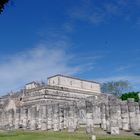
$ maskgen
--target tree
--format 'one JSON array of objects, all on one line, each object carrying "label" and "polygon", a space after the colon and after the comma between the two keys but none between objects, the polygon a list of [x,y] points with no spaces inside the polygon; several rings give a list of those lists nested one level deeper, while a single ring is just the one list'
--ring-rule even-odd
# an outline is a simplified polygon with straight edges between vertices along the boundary
[{"label": "tree", "polygon": [[128,81],[125,81],[121,80],[119,81],[113,81],[104,83],[101,85],[101,89],[103,93],[107,93],[117,95],[115,96],[120,96],[124,93],[130,90],[131,87]]},{"label": "tree", "polygon": [[5,5],[10,1],[8,0],[0,0],[0,15],[2,13],[5,7]]},{"label": "tree", "polygon": [[120,97],[122,100],[127,100],[129,98],[134,98],[137,103],[139,100],[139,95],[138,97],[139,92],[129,92],[124,94]]}]

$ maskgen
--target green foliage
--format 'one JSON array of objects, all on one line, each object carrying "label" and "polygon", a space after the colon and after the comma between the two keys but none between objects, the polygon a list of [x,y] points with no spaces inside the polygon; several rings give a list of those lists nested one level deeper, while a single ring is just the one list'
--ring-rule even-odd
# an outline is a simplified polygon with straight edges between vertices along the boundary
[{"label": "green foliage", "polygon": [[117,95],[115,96],[120,96],[124,93],[128,91],[129,91],[130,87],[130,85],[128,81],[125,81],[121,80],[119,81],[113,81],[104,83],[101,85],[101,89],[103,93],[107,93]]},{"label": "green foliage", "polygon": [[5,5],[10,1],[8,0],[0,0],[0,15],[2,13],[5,7]]},{"label": "green foliage", "polygon": [[129,92],[124,94],[120,97],[122,100],[127,100],[129,98],[134,98],[137,103],[139,100],[139,98],[138,93],[140,92]]}]

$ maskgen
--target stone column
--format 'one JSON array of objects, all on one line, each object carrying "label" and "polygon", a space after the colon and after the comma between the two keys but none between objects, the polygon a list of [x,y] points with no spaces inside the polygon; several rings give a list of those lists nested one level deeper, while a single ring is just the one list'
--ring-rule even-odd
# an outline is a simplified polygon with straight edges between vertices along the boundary
[{"label": "stone column", "polygon": [[119,134],[119,128],[118,117],[119,117],[118,114],[119,116],[118,112],[119,106],[119,102],[116,97],[112,96],[111,95],[109,101],[109,105],[110,119],[110,132],[112,135],[116,135]]},{"label": "stone column", "polygon": [[104,130],[106,130],[106,112],[105,114],[106,109],[106,105],[105,104],[101,104],[101,128]]},{"label": "stone column", "polygon": [[40,108],[39,115],[40,113],[39,117],[41,124],[41,130],[47,130],[47,110],[46,105],[42,105],[41,107],[40,105]]},{"label": "stone column", "polygon": [[24,106],[22,109],[21,107],[20,116],[20,124],[23,129],[27,129],[27,113],[28,113],[26,108]]},{"label": "stone column", "polygon": [[20,118],[20,108],[16,108],[15,112],[14,115],[15,113],[14,117],[14,121],[15,129],[18,129],[19,128]]},{"label": "stone column", "polygon": [[12,130],[14,125],[14,124],[13,120],[14,122],[14,113],[13,109],[9,109],[11,110],[7,111],[8,115],[7,113],[8,117],[8,121],[7,119],[8,123],[8,127],[10,127],[7,129]]},{"label": "stone column", "polygon": [[94,123],[94,127],[98,127],[99,129],[101,122],[101,114],[100,105],[96,103],[93,103],[93,117]]},{"label": "stone column", "polygon": [[139,98],[139,103],[138,101],[139,105],[139,130],[140,128],[140,93],[138,94]]},{"label": "stone column", "polygon": [[64,104],[59,104],[59,130],[63,130],[64,128]]},{"label": "stone column", "polygon": [[42,111],[42,109],[39,103],[37,106],[36,104],[35,117],[36,122],[35,120],[36,129],[39,130],[41,129],[41,121],[42,117],[41,119]]},{"label": "stone column", "polygon": [[119,129],[122,129],[122,122],[121,109],[121,103],[120,102],[122,101],[119,101],[118,105],[116,106],[117,108],[117,113],[118,119]]},{"label": "stone column", "polygon": [[111,134],[115,135],[118,134],[119,134],[119,127],[117,115],[115,115],[117,111],[115,108],[116,107],[110,107],[110,116],[111,114],[110,123],[110,130]]},{"label": "stone column", "polygon": [[64,129],[68,128],[68,104],[65,103],[64,110]]},{"label": "stone column", "polygon": [[86,116],[86,106],[85,99],[82,99],[77,102],[78,114],[78,128],[86,128],[87,123]]},{"label": "stone column", "polygon": [[136,127],[135,125],[136,129],[136,130],[140,130],[140,110],[139,103],[137,102],[135,102],[135,114],[136,116],[135,121]]},{"label": "stone column", "polygon": [[10,129],[9,128],[9,114],[7,110],[5,110],[4,113],[4,120],[3,118],[4,124],[3,123],[4,127],[2,127],[6,130]]},{"label": "stone column", "polygon": [[96,140],[96,136],[94,135],[92,135],[92,140]]},{"label": "stone column", "polygon": [[52,129],[53,121],[52,116],[53,118],[53,111],[52,104],[48,104],[47,107],[47,128],[48,130]]},{"label": "stone column", "polygon": [[126,131],[130,130],[129,120],[129,116],[128,109],[127,101],[122,101],[121,104],[121,110],[122,124],[122,129]]},{"label": "stone column", "polygon": [[133,98],[129,98],[128,101],[128,106],[129,114],[130,128],[132,131],[137,131],[137,126],[136,128],[137,124],[136,120],[135,117],[136,119],[135,108],[135,103]]},{"label": "stone column", "polygon": [[110,105],[106,104],[106,109],[105,107],[106,111],[105,109],[106,117],[106,130],[109,134],[111,130],[110,129],[110,117],[109,106]]},{"label": "stone column", "polygon": [[36,130],[36,107],[31,107],[31,114],[30,127],[31,130]]},{"label": "stone column", "polygon": [[2,108],[1,110],[1,119],[0,123],[1,129],[4,129],[5,121],[5,112]]},{"label": "stone column", "polygon": [[78,128],[78,123],[79,111],[77,106],[77,102],[74,102],[74,122],[75,130],[79,129]]},{"label": "stone column", "polygon": [[0,108],[0,129],[2,129],[3,125],[3,119],[2,110]]},{"label": "stone column", "polygon": [[69,107],[68,118],[68,132],[74,132],[76,130],[75,121],[75,106],[74,102],[70,102],[72,103],[69,103]]},{"label": "stone column", "polygon": [[87,120],[86,131],[88,133],[93,133],[94,131],[94,126],[93,117],[93,113],[94,113],[92,109],[93,109],[93,105],[90,101],[86,101],[86,120],[87,118],[86,122]]},{"label": "stone column", "polygon": [[31,114],[32,113],[31,110],[32,110],[31,107],[28,107],[27,110],[28,111],[27,118],[27,129],[31,129],[31,119],[32,121]]},{"label": "stone column", "polygon": [[59,104],[54,104],[53,107],[53,130],[55,131],[59,131]]}]

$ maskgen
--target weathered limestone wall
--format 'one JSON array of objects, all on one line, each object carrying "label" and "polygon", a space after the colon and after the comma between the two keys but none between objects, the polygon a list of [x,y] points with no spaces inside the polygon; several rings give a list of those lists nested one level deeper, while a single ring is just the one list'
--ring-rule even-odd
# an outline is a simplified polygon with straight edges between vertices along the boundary
[{"label": "weathered limestone wall", "polygon": [[64,87],[72,89],[76,89],[85,91],[89,91],[99,93],[101,93],[100,86],[100,84],[96,82],[91,81],[83,80],[80,79],[67,76],[60,75],[56,75],[56,76],[49,77],[48,80],[48,85],[62,87]]},{"label": "weathered limestone wall", "polygon": [[50,104],[48,104],[47,107],[47,129],[50,130],[52,129],[53,125],[52,121],[53,123],[53,106]]},{"label": "weathered limestone wall", "polygon": [[119,134],[119,125],[120,111],[120,104],[118,100],[118,99],[113,96],[110,96],[109,99],[109,122],[110,120],[109,125],[110,125],[109,128],[108,132],[110,132],[110,133],[115,135],[118,134]]},{"label": "weathered limestone wall", "polygon": [[121,111],[122,125],[122,129],[128,131],[130,129],[129,122],[129,117],[128,108],[127,101],[123,101],[122,103],[121,101]]},{"label": "weathered limestone wall", "polygon": [[[60,131],[66,128],[68,132],[73,132],[80,128],[84,128],[87,133],[94,133],[94,127],[100,127],[104,130],[111,134],[116,135],[120,133],[120,129],[124,130],[137,131],[140,129],[140,103],[134,102],[134,99],[128,99],[128,101],[122,101],[114,96],[101,94],[101,95],[92,96],[85,98],[70,100],[59,100],[63,99],[58,96],[55,101],[50,98],[46,98],[46,94],[40,96],[36,92],[36,96],[32,96],[32,93],[30,98],[29,95],[27,100],[22,100],[20,105],[15,102],[14,108],[9,107],[9,104],[11,104],[11,100],[14,101],[14,100],[9,98],[4,107],[4,104],[0,109],[0,129],[10,130],[23,128],[21,129],[40,130],[47,130]],[[65,99],[69,99],[66,96]]]}]

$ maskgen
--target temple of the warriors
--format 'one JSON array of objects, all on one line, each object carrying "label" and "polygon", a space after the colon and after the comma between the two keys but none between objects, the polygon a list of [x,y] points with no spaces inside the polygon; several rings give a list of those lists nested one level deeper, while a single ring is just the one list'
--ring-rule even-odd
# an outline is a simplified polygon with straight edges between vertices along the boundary
[{"label": "temple of the warriors", "polygon": [[99,127],[108,133],[113,134],[119,134],[120,130],[131,131],[135,132],[140,130],[140,102],[134,102],[134,99],[128,99],[128,101],[123,101],[114,96],[109,94],[105,94],[101,93],[100,86],[99,82],[84,80],[77,78],[61,75],[56,75],[48,78],[48,83],[39,83],[34,81],[29,83],[25,85],[24,89],[14,93],[3,96],[0,99],[0,129],[3,130],[25,129],[30,130],[45,130],[60,131],[65,129],[69,132],[74,132],[81,128],[85,130],[88,133],[94,133],[94,128]]}]

